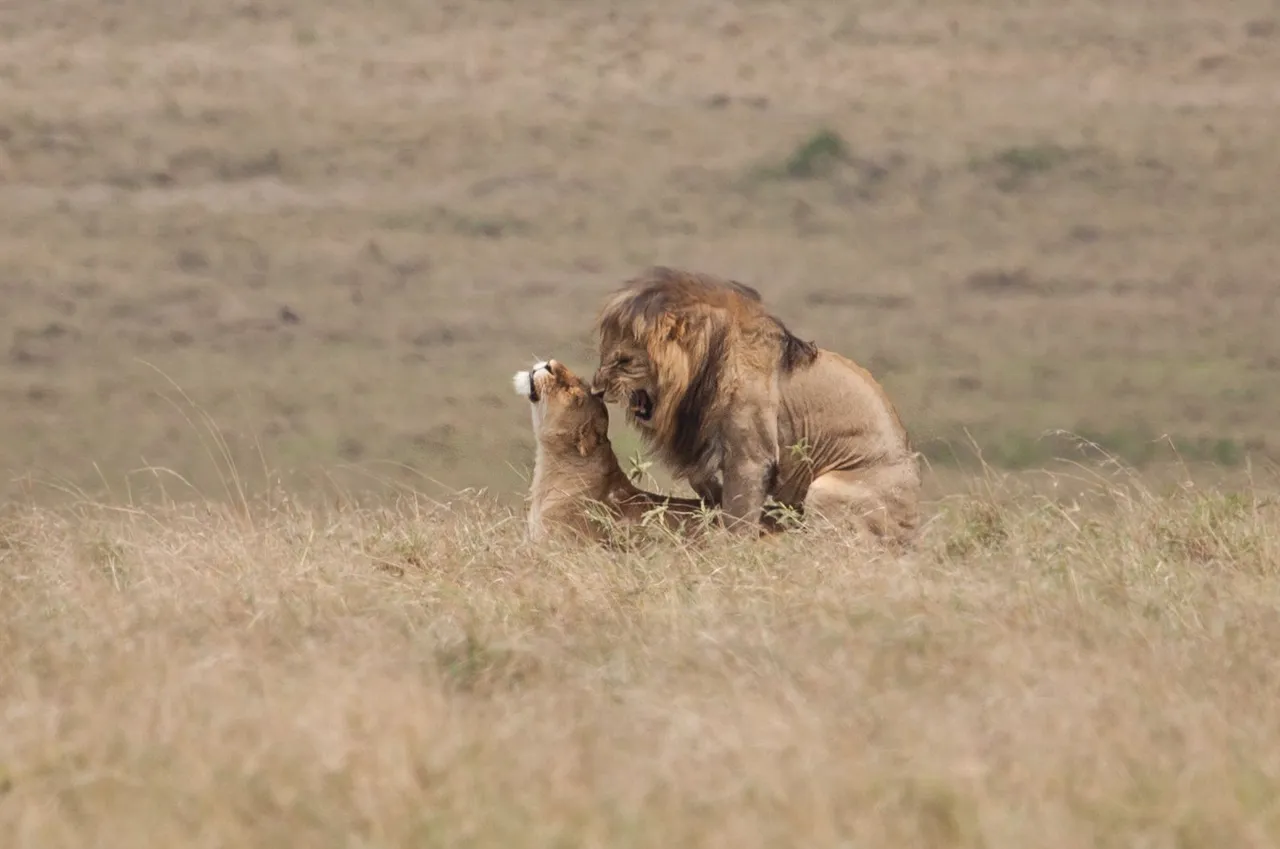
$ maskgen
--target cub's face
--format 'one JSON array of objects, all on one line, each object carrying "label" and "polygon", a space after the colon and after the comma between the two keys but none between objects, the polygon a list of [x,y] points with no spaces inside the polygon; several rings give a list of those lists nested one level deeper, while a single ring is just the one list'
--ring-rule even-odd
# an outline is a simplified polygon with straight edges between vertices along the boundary
[{"label": "cub's face", "polygon": [[573,450],[586,457],[599,443],[607,440],[608,412],[603,401],[590,393],[587,385],[560,362],[551,359],[537,364],[530,370],[516,373],[513,378],[514,390],[530,402],[534,434],[539,443],[556,451]]},{"label": "cub's face", "polygon": [[650,427],[659,398],[655,376],[647,351],[641,346],[623,340],[602,346],[602,352],[600,364],[592,379],[591,390],[593,395],[603,398],[607,403],[617,403],[625,405],[628,419],[640,427]]}]

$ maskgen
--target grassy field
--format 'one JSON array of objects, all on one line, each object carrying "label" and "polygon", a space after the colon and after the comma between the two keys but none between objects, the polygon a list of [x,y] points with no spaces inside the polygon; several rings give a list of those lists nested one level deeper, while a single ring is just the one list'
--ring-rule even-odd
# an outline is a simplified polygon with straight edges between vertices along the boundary
[{"label": "grassy field", "polygon": [[[1280,340],[1280,17],[1272,0],[952,0],[876,3],[859,0],[461,0],[454,2],[52,0],[0,4],[0,786],[2,847],[479,846],[1262,847],[1280,844],[1280,467]],[[602,296],[653,262],[710,271],[754,284],[794,331],[864,363],[884,382],[929,464],[926,537],[914,556],[879,557],[840,537],[794,533],[770,545],[661,543],[642,552],[533,551],[522,545],[520,499],[533,454],[527,404],[510,393],[510,374],[550,355],[587,374],[595,365],[589,326]],[[1134,468],[1055,461],[1081,455],[1072,433]],[[616,446],[627,461],[638,445],[618,421]]]},{"label": "grassy field", "polygon": [[524,549],[517,514],[484,501],[312,512],[271,499],[244,511],[208,507],[10,511],[0,529],[0,844],[9,847],[519,847],[532,846],[903,847],[1271,847],[1280,842],[1280,617],[1280,500],[1197,486],[1162,495],[1122,476],[1058,479],[1073,497],[1050,500],[994,475],[942,506],[915,557],[877,558],[843,538],[795,533],[770,546],[714,540],[700,549],[662,543],[629,553]]},{"label": "grassy field", "polygon": [[532,453],[524,410],[505,395],[508,375],[537,356],[557,355],[579,370],[594,366],[588,327],[602,294],[649,263],[684,264],[755,284],[796,331],[866,363],[885,382],[923,452],[944,465],[968,453],[966,429],[993,465],[1035,468],[1064,446],[1045,431],[1082,432],[1135,463],[1155,460],[1164,434],[1190,459],[1226,464],[1277,453],[1278,308],[1280,144],[1280,18],[1270,0],[1140,2],[959,0],[938,3],[800,2],[369,2],[54,0],[0,7],[0,343],[0,474],[120,492],[143,484],[138,468],[164,465],[205,493],[215,474],[178,390],[220,424],[248,474],[262,464],[303,481],[338,474],[346,487],[400,482],[437,493],[481,485],[504,497],[519,490]]}]

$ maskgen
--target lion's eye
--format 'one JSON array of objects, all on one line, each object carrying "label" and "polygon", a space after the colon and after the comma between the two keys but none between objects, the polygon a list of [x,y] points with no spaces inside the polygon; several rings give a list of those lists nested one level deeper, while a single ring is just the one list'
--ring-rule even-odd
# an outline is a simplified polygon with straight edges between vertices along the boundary
[{"label": "lion's eye", "polygon": [[618,357],[615,361],[616,366],[624,367],[629,366],[632,362],[632,358],[628,356],[623,355]]}]

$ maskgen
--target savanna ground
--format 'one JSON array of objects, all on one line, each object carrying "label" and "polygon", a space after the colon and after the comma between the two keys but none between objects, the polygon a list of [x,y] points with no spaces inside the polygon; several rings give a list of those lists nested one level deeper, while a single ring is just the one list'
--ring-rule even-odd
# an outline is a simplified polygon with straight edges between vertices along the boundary
[{"label": "savanna ground", "polygon": [[[0,5],[0,492],[0,839],[2,845],[716,845],[1265,846],[1280,842],[1276,479],[1280,238],[1280,16],[1272,2],[677,2],[229,2],[53,0]],[[796,332],[866,363],[883,381],[929,462],[930,524],[920,554],[898,560],[861,553],[850,541],[796,534],[773,546],[566,554],[523,550],[517,509],[532,451],[527,413],[508,377],[538,355],[592,368],[590,320],[603,293],[650,262],[700,268],[754,284]],[[1142,475],[1053,465],[1056,455],[1080,456],[1058,430],[1083,434]],[[620,454],[637,446],[619,424]]]}]

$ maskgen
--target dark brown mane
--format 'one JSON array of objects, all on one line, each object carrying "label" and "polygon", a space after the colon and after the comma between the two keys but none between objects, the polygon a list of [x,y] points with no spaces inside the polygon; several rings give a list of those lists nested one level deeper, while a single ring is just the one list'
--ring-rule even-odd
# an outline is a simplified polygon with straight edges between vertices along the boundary
[{"label": "dark brown mane", "polygon": [[811,364],[817,357],[819,352],[818,346],[814,342],[803,340],[792,333],[781,320],[773,316],[773,320],[781,332],[782,336],[782,349],[780,361],[780,368],[785,373],[789,373],[803,366]]},{"label": "dark brown mane", "polygon": [[713,328],[708,342],[706,356],[701,366],[693,376],[676,409],[675,430],[667,450],[679,466],[690,467],[700,465],[706,453],[711,447],[706,438],[707,434],[708,414],[715,409],[715,403],[721,390],[722,369],[728,354],[728,339],[725,328]]},{"label": "dark brown mane", "polygon": [[750,286],[704,273],[684,271],[662,266],[656,266],[625,282],[609,299],[597,320],[597,329],[601,330],[608,326],[619,328],[630,326],[639,320],[652,328],[663,313],[678,312],[698,305],[728,308],[745,301],[761,305],[762,299],[758,291]]},{"label": "dark brown mane", "polygon": [[817,357],[818,347],[812,342],[803,340],[791,333],[784,323],[765,309],[761,295],[755,288],[739,282],[702,272],[680,270],[664,266],[653,266],[623,284],[608,301],[597,319],[597,332],[625,333],[638,322],[649,328],[655,327],[663,313],[677,313],[696,307],[745,308],[777,326],[780,353],[779,366],[785,373],[810,363]]},{"label": "dark brown mane", "polygon": [[778,367],[784,374],[812,363],[820,353],[816,345],[793,334],[782,321],[767,310],[758,289],[707,273],[654,266],[626,282],[608,298],[597,319],[597,331],[602,343],[627,337],[643,344],[664,325],[664,316],[676,319],[671,326],[678,334],[659,340],[659,345],[678,345],[687,352],[697,351],[687,386],[671,388],[682,391],[671,414],[657,430],[642,430],[645,441],[660,451],[675,466],[689,469],[703,466],[720,442],[717,417],[724,415],[724,368],[733,355],[737,328],[747,329],[776,346]]}]

